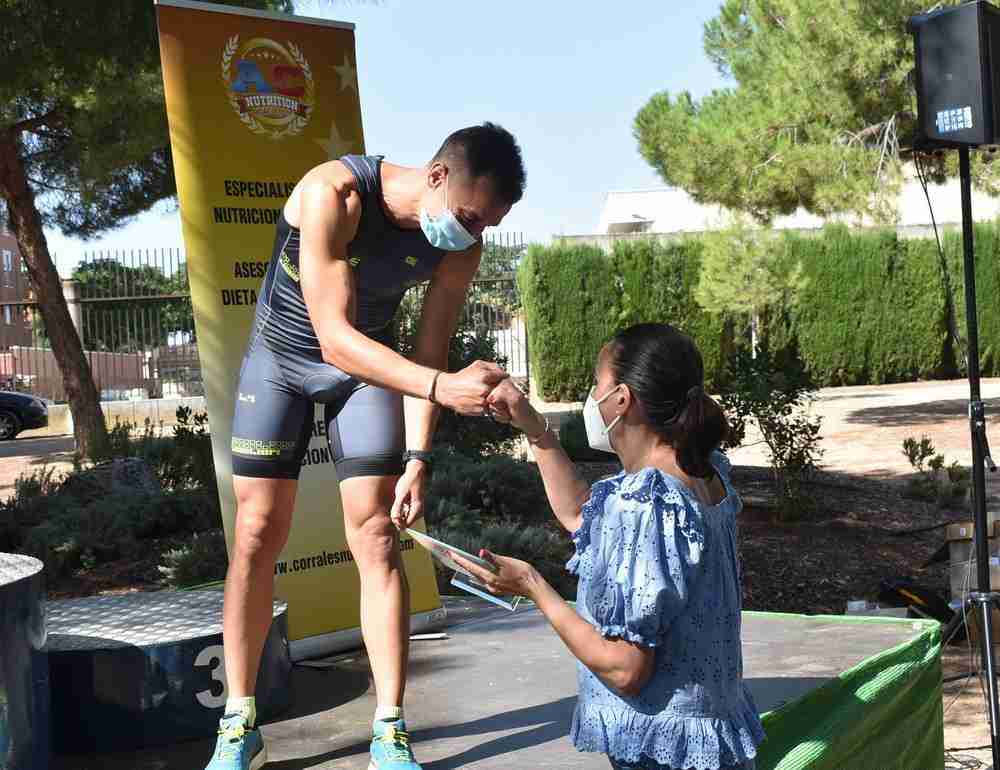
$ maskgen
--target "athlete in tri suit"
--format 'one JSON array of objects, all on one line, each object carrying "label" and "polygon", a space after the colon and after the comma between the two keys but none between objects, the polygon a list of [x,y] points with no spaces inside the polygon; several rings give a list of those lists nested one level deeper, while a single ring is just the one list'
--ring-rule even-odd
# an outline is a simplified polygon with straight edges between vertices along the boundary
[{"label": "athlete in tri suit", "polygon": [[[506,375],[496,364],[479,361],[457,373],[446,372],[448,347],[480,260],[483,228],[497,225],[522,195],[526,179],[520,149],[511,133],[488,123],[454,132],[424,168],[401,167],[371,156],[349,156],[314,167],[295,187],[278,222],[273,254],[258,297],[256,316],[239,379],[232,435],[234,488],[237,504],[234,545],[226,581],[224,616],[225,667],[230,695],[220,727],[216,751],[206,770],[255,770],[266,762],[266,751],[257,725],[253,694],[261,653],[271,621],[274,565],[289,533],[299,471],[312,429],[315,402],[324,404],[328,439],[340,482],[347,538],[361,577],[361,627],[373,670],[377,699],[370,770],[417,770],[403,716],[409,632],[409,591],[400,556],[398,530],[420,517],[438,405],[465,415],[485,415],[488,395]],[[412,356],[408,359],[394,350],[393,319],[406,290],[429,280]]]}]

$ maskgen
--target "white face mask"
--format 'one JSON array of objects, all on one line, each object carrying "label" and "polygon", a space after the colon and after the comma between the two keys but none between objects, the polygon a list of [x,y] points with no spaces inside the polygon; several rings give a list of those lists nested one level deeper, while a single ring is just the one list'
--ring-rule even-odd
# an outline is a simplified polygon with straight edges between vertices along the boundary
[{"label": "white face mask", "polygon": [[599,409],[599,405],[612,395],[619,388],[617,385],[596,401],[593,396],[594,388],[589,392],[583,411],[586,431],[590,447],[595,450],[615,454],[610,439],[610,432],[621,419],[621,415],[617,416],[610,425],[606,425]]}]

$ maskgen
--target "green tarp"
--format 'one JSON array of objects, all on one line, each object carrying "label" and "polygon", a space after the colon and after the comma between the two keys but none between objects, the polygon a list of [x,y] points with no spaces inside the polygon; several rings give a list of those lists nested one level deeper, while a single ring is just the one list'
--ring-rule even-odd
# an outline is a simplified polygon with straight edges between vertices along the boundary
[{"label": "green tarp", "polygon": [[[758,754],[757,770],[944,770],[941,647],[940,625],[935,621],[829,616],[803,619],[806,623],[864,625],[904,622],[915,631],[910,640],[867,659],[801,697],[761,716],[767,737]],[[756,617],[795,617],[756,613],[744,613]]]}]

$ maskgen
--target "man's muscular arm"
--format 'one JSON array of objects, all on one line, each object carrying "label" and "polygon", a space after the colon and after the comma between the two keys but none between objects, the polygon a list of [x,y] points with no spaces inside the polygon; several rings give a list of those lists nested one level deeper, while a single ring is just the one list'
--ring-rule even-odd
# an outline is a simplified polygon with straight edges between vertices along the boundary
[{"label": "man's muscular arm", "polygon": [[[299,224],[300,234],[300,278],[304,300],[319,341],[324,360],[362,381],[419,398],[428,398],[437,370],[411,361],[387,347],[367,337],[355,328],[355,290],[353,273],[347,258],[347,246],[354,237],[361,212],[360,198],[347,182],[322,181],[308,182],[301,191]],[[442,372],[435,388],[436,400],[448,407],[469,415],[481,412],[493,381],[504,375],[483,364],[480,371],[451,375]]]},{"label": "man's muscular arm", "polygon": [[[423,300],[420,321],[411,358],[415,363],[439,369],[447,369],[449,346],[465,304],[468,288],[479,266],[482,249],[482,243],[477,243],[465,251],[448,254],[438,267]],[[404,400],[407,449],[430,450],[438,414],[437,408],[428,402],[408,398]]]},{"label": "man's muscular arm", "polygon": [[389,348],[367,337],[355,328],[355,289],[352,269],[347,259],[347,246],[354,237],[361,211],[359,196],[346,186],[317,181],[310,183],[302,190],[300,202],[300,274],[303,297],[320,344],[324,360],[362,381],[421,398],[427,398],[436,369],[413,363]]}]

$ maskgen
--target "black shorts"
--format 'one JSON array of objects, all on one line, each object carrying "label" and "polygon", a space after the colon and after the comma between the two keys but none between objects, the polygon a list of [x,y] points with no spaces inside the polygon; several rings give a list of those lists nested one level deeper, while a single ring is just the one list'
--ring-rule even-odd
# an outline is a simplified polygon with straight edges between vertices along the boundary
[{"label": "black shorts", "polygon": [[363,476],[397,476],[403,473],[404,426],[402,394],[363,383],[315,356],[283,351],[268,343],[257,319],[251,342],[242,364],[236,396],[232,435],[232,465],[234,475],[253,477],[297,479],[316,423],[314,403],[325,404],[323,421],[329,449],[340,480]]}]

